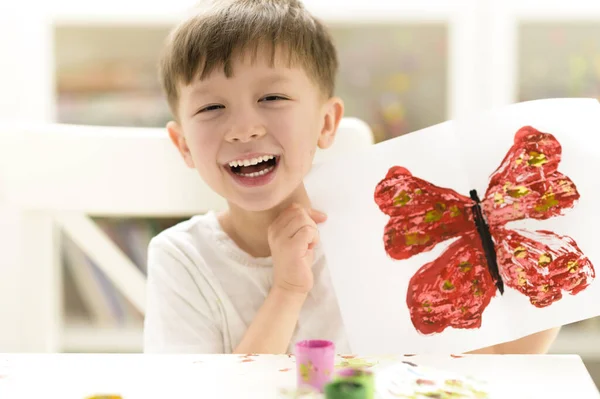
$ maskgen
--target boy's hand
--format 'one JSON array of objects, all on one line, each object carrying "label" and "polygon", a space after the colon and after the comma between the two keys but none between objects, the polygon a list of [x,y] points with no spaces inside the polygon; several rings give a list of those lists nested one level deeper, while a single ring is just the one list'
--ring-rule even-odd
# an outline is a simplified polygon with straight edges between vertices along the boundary
[{"label": "boy's hand", "polygon": [[318,211],[310,209],[294,204],[280,214],[270,226],[268,232],[268,240],[271,251],[274,268],[274,274],[273,287],[279,288],[286,291],[304,294],[309,292],[313,286],[313,276],[312,269],[314,253],[313,248],[319,243],[319,233],[317,229],[317,224],[326,221],[326,215]]}]

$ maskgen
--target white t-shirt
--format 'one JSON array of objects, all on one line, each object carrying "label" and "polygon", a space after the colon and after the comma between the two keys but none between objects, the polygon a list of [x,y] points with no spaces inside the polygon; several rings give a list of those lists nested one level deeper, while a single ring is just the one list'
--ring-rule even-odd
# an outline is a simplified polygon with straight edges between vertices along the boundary
[{"label": "white t-shirt", "polygon": [[[204,215],[196,216],[164,231],[152,239],[148,252],[148,268],[147,299],[144,332],[144,353],[231,353],[239,343],[268,294],[272,283],[272,258],[254,258],[239,248],[222,229],[215,213],[210,212]],[[303,306],[287,353],[292,353],[295,341],[305,339],[327,339],[336,343],[336,353],[348,353],[349,349],[338,305],[321,247],[316,246],[313,269],[314,285]]]}]

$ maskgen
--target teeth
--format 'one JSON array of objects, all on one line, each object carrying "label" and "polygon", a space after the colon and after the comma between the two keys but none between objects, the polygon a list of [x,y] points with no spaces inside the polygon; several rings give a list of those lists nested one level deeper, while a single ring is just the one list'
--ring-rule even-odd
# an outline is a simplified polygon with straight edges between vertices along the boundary
[{"label": "teeth", "polygon": [[256,172],[244,174],[239,174],[240,176],[247,177],[256,177],[264,175],[268,173],[274,169],[274,167],[270,167],[268,168],[263,170],[259,172]]},{"label": "teeth", "polygon": [[230,162],[229,165],[231,167],[245,166],[256,165],[262,162],[265,162],[274,158],[276,157],[272,155],[266,155],[264,156],[258,157],[250,159],[242,160],[238,160]]}]

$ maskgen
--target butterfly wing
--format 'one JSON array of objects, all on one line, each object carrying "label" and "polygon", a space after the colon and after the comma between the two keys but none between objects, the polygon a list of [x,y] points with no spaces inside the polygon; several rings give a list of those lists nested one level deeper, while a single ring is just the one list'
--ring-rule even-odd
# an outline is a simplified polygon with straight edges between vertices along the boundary
[{"label": "butterfly wing", "polygon": [[440,333],[448,327],[466,329],[477,328],[481,326],[483,312],[496,292],[495,283],[486,267],[486,258],[479,238],[474,232],[463,236],[451,244],[439,258],[421,267],[415,275],[411,278],[407,292],[407,303],[413,324],[418,331],[423,334]]},{"label": "butterfly wing", "polygon": [[541,220],[562,214],[565,209],[572,207],[579,197],[575,184],[567,177],[557,170],[561,159],[562,150],[559,142],[552,134],[540,132],[529,125],[520,129],[515,135],[514,142],[501,164],[491,177],[488,189],[482,201],[484,211],[490,225],[497,225],[504,224],[510,221],[532,218]]},{"label": "butterfly wing", "polygon": [[376,186],[374,198],[381,211],[391,217],[384,230],[384,239],[385,249],[389,256],[397,260],[409,258],[416,254],[429,251],[439,243],[469,231],[475,231],[471,208],[475,203],[469,198],[461,195],[450,189],[438,187],[426,181],[413,176],[406,168],[396,166],[391,168],[384,179]]},{"label": "butterfly wing", "polygon": [[492,232],[497,239],[496,251],[500,273],[505,284],[517,290],[530,298],[530,302],[535,306],[541,308],[548,306],[561,299],[564,291],[574,295],[585,289],[595,279],[595,270],[588,258],[586,258],[572,238],[545,231],[532,232],[523,230],[518,231],[499,228]]}]

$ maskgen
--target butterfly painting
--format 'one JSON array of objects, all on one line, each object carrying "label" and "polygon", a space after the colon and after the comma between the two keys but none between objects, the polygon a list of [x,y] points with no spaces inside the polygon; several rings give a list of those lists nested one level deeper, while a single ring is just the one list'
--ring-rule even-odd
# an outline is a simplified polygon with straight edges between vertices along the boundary
[{"label": "butterfly painting", "polygon": [[515,133],[513,145],[490,178],[488,187],[482,198],[473,189],[467,197],[449,188],[439,187],[415,176],[404,167],[394,165],[376,186],[374,199],[380,210],[390,217],[384,229],[384,247],[388,256],[396,260],[404,260],[431,250],[439,244],[453,240],[438,258],[420,267],[410,280],[406,297],[412,323],[418,332],[426,335],[440,333],[449,327],[457,329],[471,329],[481,327],[483,313],[497,292],[503,293],[506,287],[525,295],[533,306],[540,308],[547,307],[560,300],[564,293],[575,295],[588,287],[595,277],[594,267],[572,238],[544,230],[532,231],[506,228],[509,222],[527,219],[543,220],[563,215],[564,211],[574,207],[580,196],[573,181],[558,171],[562,150],[560,143],[552,134],[541,132],[530,126],[524,126]]}]

